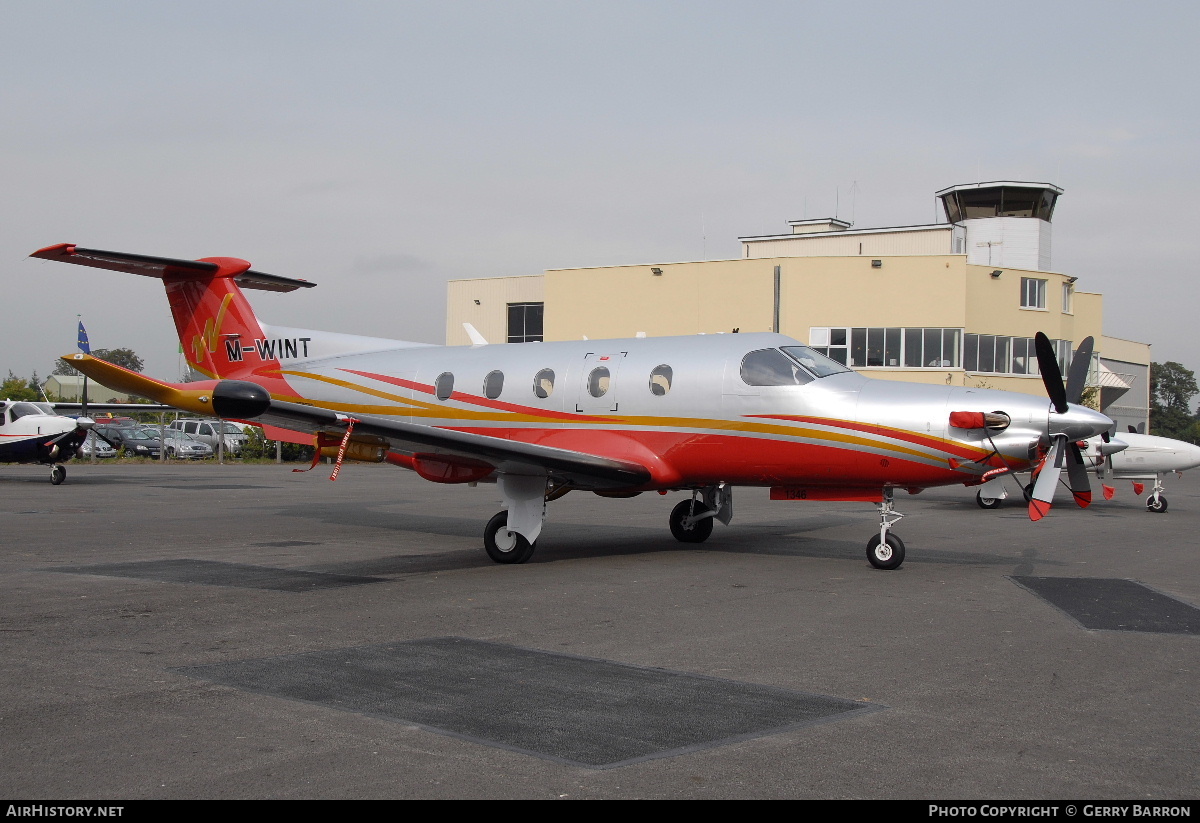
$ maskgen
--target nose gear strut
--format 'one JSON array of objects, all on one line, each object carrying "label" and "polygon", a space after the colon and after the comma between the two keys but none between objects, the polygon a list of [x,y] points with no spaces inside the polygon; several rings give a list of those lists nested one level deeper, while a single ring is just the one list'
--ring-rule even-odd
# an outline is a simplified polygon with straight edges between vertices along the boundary
[{"label": "nose gear strut", "polygon": [[867,545],[867,558],[873,567],[883,570],[894,570],[902,564],[905,554],[904,542],[897,536],[890,533],[890,529],[906,515],[894,509],[893,491],[892,487],[884,487],[883,498],[879,508],[880,520],[879,534],[872,536]]}]

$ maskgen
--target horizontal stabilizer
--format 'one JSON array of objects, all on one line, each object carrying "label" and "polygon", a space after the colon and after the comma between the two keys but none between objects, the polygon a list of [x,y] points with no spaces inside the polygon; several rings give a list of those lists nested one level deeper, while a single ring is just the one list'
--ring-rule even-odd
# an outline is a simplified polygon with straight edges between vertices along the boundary
[{"label": "horizontal stabilizer", "polygon": [[166,406],[205,415],[213,415],[212,393],[217,381],[202,381],[180,384],[172,384],[159,381],[83,353],[74,353],[59,359],[91,378],[112,389],[129,394],[148,398]]},{"label": "horizontal stabilizer", "polygon": [[313,282],[279,276],[251,270],[248,262],[231,258],[211,258],[199,260],[187,260],[81,248],[70,244],[59,244],[35,251],[31,257],[154,277],[166,280],[184,280],[203,279],[220,276],[230,277],[240,286],[244,288],[283,292],[316,286]]}]

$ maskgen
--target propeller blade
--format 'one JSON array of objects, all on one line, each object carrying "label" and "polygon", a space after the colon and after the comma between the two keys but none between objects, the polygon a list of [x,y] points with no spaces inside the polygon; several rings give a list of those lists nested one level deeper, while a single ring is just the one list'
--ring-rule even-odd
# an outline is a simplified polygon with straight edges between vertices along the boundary
[{"label": "propeller blade", "polygon": [[1068,455],[1066,460],[1069,486],[1076,504],[1081,508],[1085,508],[1091,504],[1092,496],[1087,469],[1082,452],[1076,442],[1069,442],[1067,446]]},{"label": "propeller blade", "polygon": [[1091,361],[1094,344],[1094,338],[1090,336],[1082,341],[1073,356],[1068,375],[1065,391],[1068,402],[1077,404],[1081,402]]},{"label": "propeller blade", "polygon": [[1066,390],[1062,380],[1062,374],[1054,352],[1054,348],[1047,336],[1041,332],[1037,332],[1035,339],[1035,349],[1041,375],[1047,394],[1051,400],[1056,412],[1062,414],[1068,412],[1068,404]]},{"label": "propeller blade", "polygon": [[1031,521],[1037,521],[1041,519],[1049,512],[1062,468],[1065,444],[1065,438],[1056,436],[1050,450],[1041,463],[1029,504],[1028,511]]}]

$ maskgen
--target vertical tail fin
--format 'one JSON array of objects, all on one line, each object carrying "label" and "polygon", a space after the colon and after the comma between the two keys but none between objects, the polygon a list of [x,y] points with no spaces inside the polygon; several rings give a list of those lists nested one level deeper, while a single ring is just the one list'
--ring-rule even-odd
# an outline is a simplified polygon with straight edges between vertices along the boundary
[{"label": "vertical tail fin", "polygon": [[163,281],[183,352],[190,366],[208,377],[250,379],[260,382],[278,379],[280,364],[273,347],[265,348],[266,334],[242,292],[242,287],[274,291],[291,291],[316,284],[254,271],[249,262],[235,258],[217,257],[194,260],[183,260],[79,248],[69,243],[39,249],[32,257],[155,277]]}]

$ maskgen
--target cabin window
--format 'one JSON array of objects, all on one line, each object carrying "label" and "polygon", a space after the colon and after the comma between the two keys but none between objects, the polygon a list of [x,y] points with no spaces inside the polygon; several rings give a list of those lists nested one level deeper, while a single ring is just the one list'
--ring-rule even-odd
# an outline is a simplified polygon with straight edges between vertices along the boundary
[{"label": "cabin window", "polygon": [[544,399],[550,397],[554,389],[555,374],[552,369],[547,368],[540,371],[535,375],[533,386],[534,393],[536,397]]},{"label": "cabin window", "polygon": [[504,380],[504,375],[502,371],[495,370],[488,373],[484,380],[483,390],[486,398],[491,399],[495,399],[499,397],[502,392]]},{"label": "cabin window", "polygon": [[603,366],[601,366],[592,370],[588,377],[587,383],[589,394],[593,397],[598,398],[602,397],[608,392],[611,378],[609,369]]},{"label": "cabin window", "polygon": [[670,391],[673,374],[672,368],[668,365],[662,364],[653,369],[650,376],[649,386],[652,394],[656,396],[664,396]]},{"label": "cabin window", "polygon": [[741,362],[740,373],[744,382],[752,386],[768,386],[801,385],[814,379],[799,366],[777,349],[764,349],[748,353]]},{"label": "cabin window", "polygon": [[444,401],[450,398],[453,393],[454,377],[452,373],[448,372],[444,372],[438,376],[435,382],[435,394],[438,399]]}]

